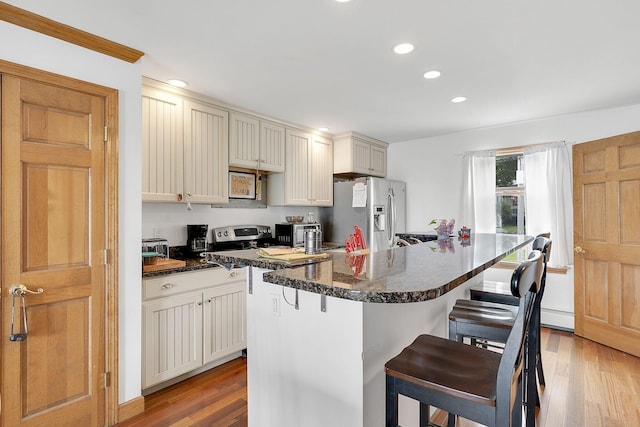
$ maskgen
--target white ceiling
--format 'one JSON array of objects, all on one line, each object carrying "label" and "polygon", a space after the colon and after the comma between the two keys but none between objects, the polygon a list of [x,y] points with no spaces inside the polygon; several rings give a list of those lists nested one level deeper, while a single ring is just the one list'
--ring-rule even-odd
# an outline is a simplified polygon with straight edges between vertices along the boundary
[{"label": "white ceiling", "polygon": [[[327,126],[330,133],[356,131],[391,143],[574,112],[640,103],[640,1],[636,0],[447,0],[352,0],[348,4],[330,0],[60,0],[13,0],[8,3],[146,52],[142,60],[143,75],[159,80],[180,78],[189,82],[188,89],[272,117],[313,128]],[[392,46],[404,40],[415,44],[415,51],[402,57],[393,53]],[[425,80],[421,74],[430,69],[439,69],[443,75],[437,80]],[[469,100],[460,104],[451,104],[450,99],[461,94]]]}]

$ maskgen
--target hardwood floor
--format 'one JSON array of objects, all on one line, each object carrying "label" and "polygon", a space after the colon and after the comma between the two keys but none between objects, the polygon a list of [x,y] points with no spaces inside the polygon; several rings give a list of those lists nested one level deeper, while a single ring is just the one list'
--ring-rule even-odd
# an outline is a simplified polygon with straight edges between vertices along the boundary
[{"label": "hardwood floor", "polygon": [[118,424],[117,427],[183,427],[190,426],[207,427],[211,426],[222,427],[236,427],[247,426],[247,392],[246,359],[241,357],[232,361],[152,394],[145,397],[145,412]]},{"label": "hardwood floor", "polygon": [[[640,425],[640,359],[563,331],[543,329],[542,336],[544,370],[546,379],[546,387],[540,390],[541,408],[537,415],[537,427],[628,426]],[[144,413],[117,425],[121,427],[161,426],[165,427],[200,426],[238,427],[247,425],[246,359],[241,358],[146,397]],[[458,427],[474,427],[480,425],[459,418]],[[442,424],[444,417],[437,417],[436,422]]]}]

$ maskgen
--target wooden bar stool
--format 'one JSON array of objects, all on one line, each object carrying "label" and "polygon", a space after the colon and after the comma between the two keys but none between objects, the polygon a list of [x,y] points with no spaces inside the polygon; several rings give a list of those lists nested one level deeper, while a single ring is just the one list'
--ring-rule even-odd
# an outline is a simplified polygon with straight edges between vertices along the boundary
[{"label": "wooden bar stool", "polygon": [[[488,281],[479,286],[470,288],[470,299],[474,301],[479,301],[511,305],[517,305],[517,300],[511,295],[508,283],[502,282],[492,282]],[[551,240],[547,241],[538,241],[537,247],[532,247],[532,249],[537,249],[542,251],[545,257],[542,281],[537,303],[537,318],[533,321],[536,326],[536,332],[538,339],[538,344],[536,350],[536,370],[540,384],[544,387],[545,383],[540,344],[540,328],[541,320],[540,313],[541,309],[540,305],[543,297],[546,283],[547,263],[550,257],[551,251]],[[544,237],[550,240],[550,233],[542,233],[537,236],[534,245],[538,237]]]},{"label": "wooden bar stool", "polygon": [[[513,305],[462,299],[457,301],[449,315],[449,339],[461,342],[466,338],[470,338],[473,345],[478,340],[482,340],[484,346],[502,348],[501,343],[505,343],[516,318],[517,308]],[[533,249],[541,252],[543,257],[543,268],[541,277],[537,284],[539,288],[534,301],[532,324],[529,338],[532,344],[530,355],[532,359],[531,369],[527,369],[525,396],[525,400],[527,411],[527,426],[535,426],[535,407],[539,402],[535,375],[535,371],[545,382],[542,367],[540,336],[540,315],[541,303],[546,277],[546,262],[551,249],[551,240],[545,237],[539,236],[533,242]]]},{"label": "wooden bar stool", "polygon": [[511,283],[512,293],[520,299],[516,319],[511,329],[503,354],[430,335],[421,335],[398,355],[386,363],[386,427],[398,427],[398,395],[401,394],[420,401],[420,427],[428,427],[430,406],[434,406],[449,412],[448,426],[454,427],[456,415],[490,426],[521,425],[522,407],[522,374],[524,370],[526,337],[532,317],[534,298],[543,269],[542,253],[534,250],[529,259],[521,263],[513,273]]}]

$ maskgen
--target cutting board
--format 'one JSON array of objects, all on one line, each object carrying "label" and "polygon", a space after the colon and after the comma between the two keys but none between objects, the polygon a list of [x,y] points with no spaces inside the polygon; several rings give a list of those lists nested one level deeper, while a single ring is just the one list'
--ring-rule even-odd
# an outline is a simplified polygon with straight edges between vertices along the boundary
[{"label": "cutting board", "polygon": [[277,260],[288,262],[307,259],[319,259],[329,257],[329,253],[324,253],[309,255],[304,253],[304,249],[300,248],[287,249],[273,248],[266,248],[258,250],[258,255],[262,258]]},{"label": "cutting board", "polygon": [[166,259],[160,258],[156,264],[150,265],[143,265],[143,273],[159,271],[170,269],[174,269],[184,267],[186,266],[186,262],[182,260],[177,260],[168,258]]}]

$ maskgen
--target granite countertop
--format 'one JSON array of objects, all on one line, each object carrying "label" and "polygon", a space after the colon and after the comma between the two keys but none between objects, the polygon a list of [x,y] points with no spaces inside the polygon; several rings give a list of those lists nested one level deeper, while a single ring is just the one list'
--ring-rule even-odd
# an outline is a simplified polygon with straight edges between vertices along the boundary
[{"label": "granite countertop", "polygon": [[[365,302],[380,303],[401,303],[418,302],[436,298],[448,292],[496,263],[506,256],[531,242],[534,237],[518,235],[474,234],[467,241],[456,238],[441,239],[406,247],[400,247],[356,257],[345,253],[333,252],[332,260],[311,264],[297,268],[281,269],[264,274],[264,281],[280,285],[335,297]],[[361,274],[356,274],[359,268]]]},{"label": "granite countertop", "polygon": [[[260,258],[257,253],[257,249],[251,249],[217,252],[211,252],[212,258],[218,261],[218,264],[206,262],[204,258],[187,258],[183,248],[178,247],[176,248],[170,248],[172,258],[185,260],[186,264],[185,267],[175,268],[151,272],[143,273],[142,278],[149,278],[204,269],[225,267],[226,268],[252,266],[272,270],[276,270],[284,268],[290,268],[302,266],[317,262],[330,260],[331,258],[301,260],[293,262],[287,262],[263,258]],[[323,250],[328,251],[345,247],[343,243],[323,242]]]},{"label": "granite countertop", "polygon": [[196,271],[198,270],[212,268],[220,268],[220,266],[218,265],[208,263],[202,258],[199,259],[191,258],[189,259],[185,259],[186,264],[184,267],[174,268],[169,269],[143,273],[142,276],[143,279],[155,277],[184,272]]}]

